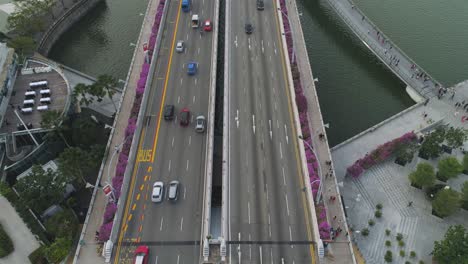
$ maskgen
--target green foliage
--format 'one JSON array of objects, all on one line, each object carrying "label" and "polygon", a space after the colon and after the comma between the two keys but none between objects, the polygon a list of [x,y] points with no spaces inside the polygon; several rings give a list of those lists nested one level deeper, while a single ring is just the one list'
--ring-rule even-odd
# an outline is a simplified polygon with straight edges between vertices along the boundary
[{"label": "green foliage", "polygon": [[73,94],[72,96],[74,100],[75,101],[79,103],[79,105],[84,105],[88,106],[92,103],[94,102],[94,98],[90,96],[90,86],[82,83],[78,83],[74,88]]},{"label": "green foliage", "polygon": [[409,261],[405,261],[405,264],[411,264],[411,262]]},{"label": "green foliage", "polygon": [[401,144],[399,145],[397,150],[396,151],[396,159],[401,162],[404,163],[412,162],[411,161],[416,151],[418,147],[419,146],[415,143],[417,142],[411,142],[408,144]]},{"label": "green foliage", "polygon": [[455,191],[451,189],[445,189],[444,187],[444,189],[440,191],[436,194],[435,198],[432,202],[432,207],[436,214],[440,217],[445,217],[450,215],[454,213],[460,206],[460,194]]},{"label": "green foliage", "polygon": [[447,142],[447,145],[452,148],[458,148],[462,146],[464,142],[468,139],[466,130],[462,128],[456,128],[450,127],[446,132],[445,138]]},{"label": "green foliage", "polygon": [[401,247],[405,246],[405,244],[403,240],[399,240],[398,243],[399,246]]},{"label": "green foliage", "polygon": [[391,241],[390,240],[386,240],[385,243],[386,246],[389,247],[391,246]]},{"label": "green foliage", "polygon": [[461,192],[462,190],[462,196],[461,201],[462,199],[462,204],[463,208],[468,210],[468,181],[465,181],[464,183]]},{"label": "green foliage", "polygon": [[441,159],[438,163],[438,173],[437,175],[440,180],[445,181],[451,178],[455,177],[463,171],[463,167],[458,160],[454,157],[448,157],[444,159]]},{"label": "green foliage", "polygon": [[420,154],[429,158],[435,158],[439,157],[443,150],[441,146],[441,145],[445,138],[445,128],[443,127],[438,127],[437,129],[427,136],[421,146],[420,150]]},{"label": "green foliage", "polygon": [[381,218],[382,216],[382,212],[379,210],[375,211],[375,214],[374,214],[376,218]]},{"label": "green foliage", "polygon": [[75,86],[74,91],[73,97],[77,100],[79,99],[79,104],[88,106],[90,104],[94,102],[95,97],[99,103],[106,95],[112,102],[115,110],[117,111],[117,108],[115,104],[112,99],[113,96],[116,92],[116,88],[118,84],[117,80],[111,76],[103,74],[105,75],[99,75],[96,82],[90,85],[85,85],[87,84],[80,83]]},{"label": "green foliage", "polygon": [[8,40],[7,43],[8,47],[15,49],[15,52],[21,55],[22,54],[32,54],[36,46],[35,42],[33,38],[28,36],[16,36]]},{"label": "green foliage", "polygon": [[45,256],[45,246],[41,246],[34,251],[28,256],[29,259],[32,264],[48,264],[48,262]]},{"label": "green foliage", "polygon": [[100,141],[102,142],[106,140],[103,140],[104,136],[102,132],[102,127],[98,126],[95,121],[94,121],[89,117],[85,116],[81,116],[77,118],[74,118],[71,124],[71,131],[72,141],[74,145],[82,148],[86,149]]},{"label": "green foliage", "polygon": [[87,152],[78,147],[71,147],[65,149],[59,156],[57,160],[58,162],[58,167],[62,174],[64,175],[69,179],[79,184],[85,186],[86,182],[85,178],[84,178],[86,170],[91,166],[92,161],[89,156]]},{"label": "green foliage", "polygon": [[387,229],[385,231],[386,236],[389,236],[391,234],[391,230]]},{"label": "green foliage", "polygon": [[44,231],[40,225],[25,205],[11,188],[4,183],[0,182],[0,191],[1,195],[5,197],[9,201],[32,232],[39,237],[41,241],[47,244],[49,243],[46,235]]},{"label": "green foliage", "polygon": [[399,233],[398,232],[396,238],[399,242],[400,241],[403,239],[403,234]]},{"label": "green foliage", "polygon": [[436,260],[440,263],[467,263],[468,257],[468,233],[466,229],[461,225],[457,225],[455,226],[450,226],[448,230],[445,235],[444,240],[434,242],[434,248],[433,255]]},{"label": "green foliage", "polygon": [[401,257],[404,257],[406,254],[407,253],[403,250],[399,250],[401,251],[399,253]]},{"label": "green foliage", "polygon": [[368,236],[369,234],[369,229],[368,228],[364,228],[361,232],[362,235],[364,236]]},{"label": "green foliage", "polygon": [[425,264],[425,263],[422,259],[421,261],[420,259],[419,264]]},{"label": "green foliage", "polygon": [[393,261],[393,259],[392,252],[389,250],[387,250],[385,255],[384,257],[385,261],[389,263]]},{"label": "green foliage", "polygon": [[45,253],[47,257],[48,260],[54,263],[58,263],[64,259],[67,256],[72,245],[72,241],[71,238],[65,237],[60,237],[55,240],[55,242],[45,249]]},{"label": "green foliage", "polygon": [[465,171],[468,171],[468,153],[464,155],[463,158],[463,166]]},{"label": "green foliage", "polygon": [[78,226],[78,220],[70,209],[64,210],[56,214],[51,217],[45,222],[45,226],[48,232],[52,234],[56,237],[74,237]]},{"label": "green foliage", "polygon": [[377,211],[378,210],[381,210],[383,207],[384,206],[380,203],[379,202],[376,206]]},{"label": "green foliage", "polygon": [[436,177],[435,178],[434,168],[428,163],[423,163],[418,163],[416,171],[413,172],[409,174],[409,178],[412,184],[417,186],[420,187],[426,187],[431,186],[435,183]]},{"label": "green foliage", "polygon": [[11,239],[5,231],[3,227],[0,222],[0,258],[2,258],[8,255],[14,251],[14,247],[13,243]]},{"label": "green foliage", "polygon": [[411,258],[415,258],[416,256],[416,252],[414,251],[410,251],[410,256]]},{"label": "green foliage", "polygon": [[372,219],[371,218],[368,222],[369,226],[374,226],[375,225],[375,221]]},{"label": "green foliage", "polygon": [[41,115],[42,120],[41,120],[40,124],[42,128],[51,130],[47,133],[48,137],[52,139],[57,138],[61,138],[67,146],[68,147],[70,147],[64,135],[69,129],[70,128],[66,125],[67,117],[61,114],[63,113],[60,112],[55,110],[51,110],[46,112]]},{"label": "green foliage", "polygon": [[16,190],[20,193],[21,199],[29,207],[39,213],[41,213],[50,206],[59,202],[63,199],[64,190],[68,180],[59,173],[51,170],[44,171],[42,167],[38,165],[34,165],[32,168],[32,172],[26,177],[21,178],[15,185]]}]

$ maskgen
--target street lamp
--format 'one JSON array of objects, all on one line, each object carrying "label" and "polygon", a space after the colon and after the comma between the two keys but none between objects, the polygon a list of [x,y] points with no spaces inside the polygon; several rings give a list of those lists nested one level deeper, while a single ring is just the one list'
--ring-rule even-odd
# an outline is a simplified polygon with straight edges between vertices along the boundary
[{"label": "street lamp", "polygon": [[[322,188],[323,188],[322,181],[322,172],[320,162],[318,161],[318,163],[319,179],[315,181],[320,181],[320,182],[316,198],[316,203],[318,204],[321,198]],[[318,160],[318,156],[315,151],[309,143],[304,139],[302,135],[297,136],[303,141],[305,145],[309,148],[315,156],[317,160]],[[313,181],[311,184],[314,183]]]}]

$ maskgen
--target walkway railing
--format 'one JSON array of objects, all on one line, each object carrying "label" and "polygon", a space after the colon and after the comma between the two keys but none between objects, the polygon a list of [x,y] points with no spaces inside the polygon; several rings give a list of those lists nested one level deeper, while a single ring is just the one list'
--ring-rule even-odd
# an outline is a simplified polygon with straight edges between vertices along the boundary
[{"label": "walkway railing", "polygon": [[394,43],[350,0],[328,0],[331,6],[345,23],[348,25],[355,34],[384,64],[406,84],[412,88],[425,98],[432,98],[438,94],[439,89],[444,88],[441,84],[426,72]]}]

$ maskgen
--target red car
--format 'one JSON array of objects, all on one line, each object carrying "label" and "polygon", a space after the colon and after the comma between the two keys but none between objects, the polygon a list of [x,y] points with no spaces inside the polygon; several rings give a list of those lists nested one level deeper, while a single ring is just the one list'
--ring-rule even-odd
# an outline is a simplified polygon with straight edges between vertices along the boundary
[{"label": "red car", "polygon": [[180,125],[183,126],[188,126],[190,121],[190,110],[187,108],[183,108],[179,114]]},{"label": "red car", "polygon": [[149,250],[148,246],[146,246],[142,245],[142,246],[137,247],[137,249],[135,250],[134,264],[146,264],[148,263],[149,255]]},{"label": "red car", "polygon": [[204,31],[212,31],[212,24],[210,20],[206,20],[204,23]]}]

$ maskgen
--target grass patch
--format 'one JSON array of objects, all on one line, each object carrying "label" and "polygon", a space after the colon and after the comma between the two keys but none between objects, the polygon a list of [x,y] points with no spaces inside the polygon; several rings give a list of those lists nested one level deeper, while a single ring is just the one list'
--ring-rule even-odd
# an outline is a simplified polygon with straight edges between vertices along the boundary
[{"label": "grass patch", "polygon": [[13,243],[11,239],[5,231],[2,225],[0,223],[0,258],[2,258],[8,255],[14,251],[14,247]]}]

